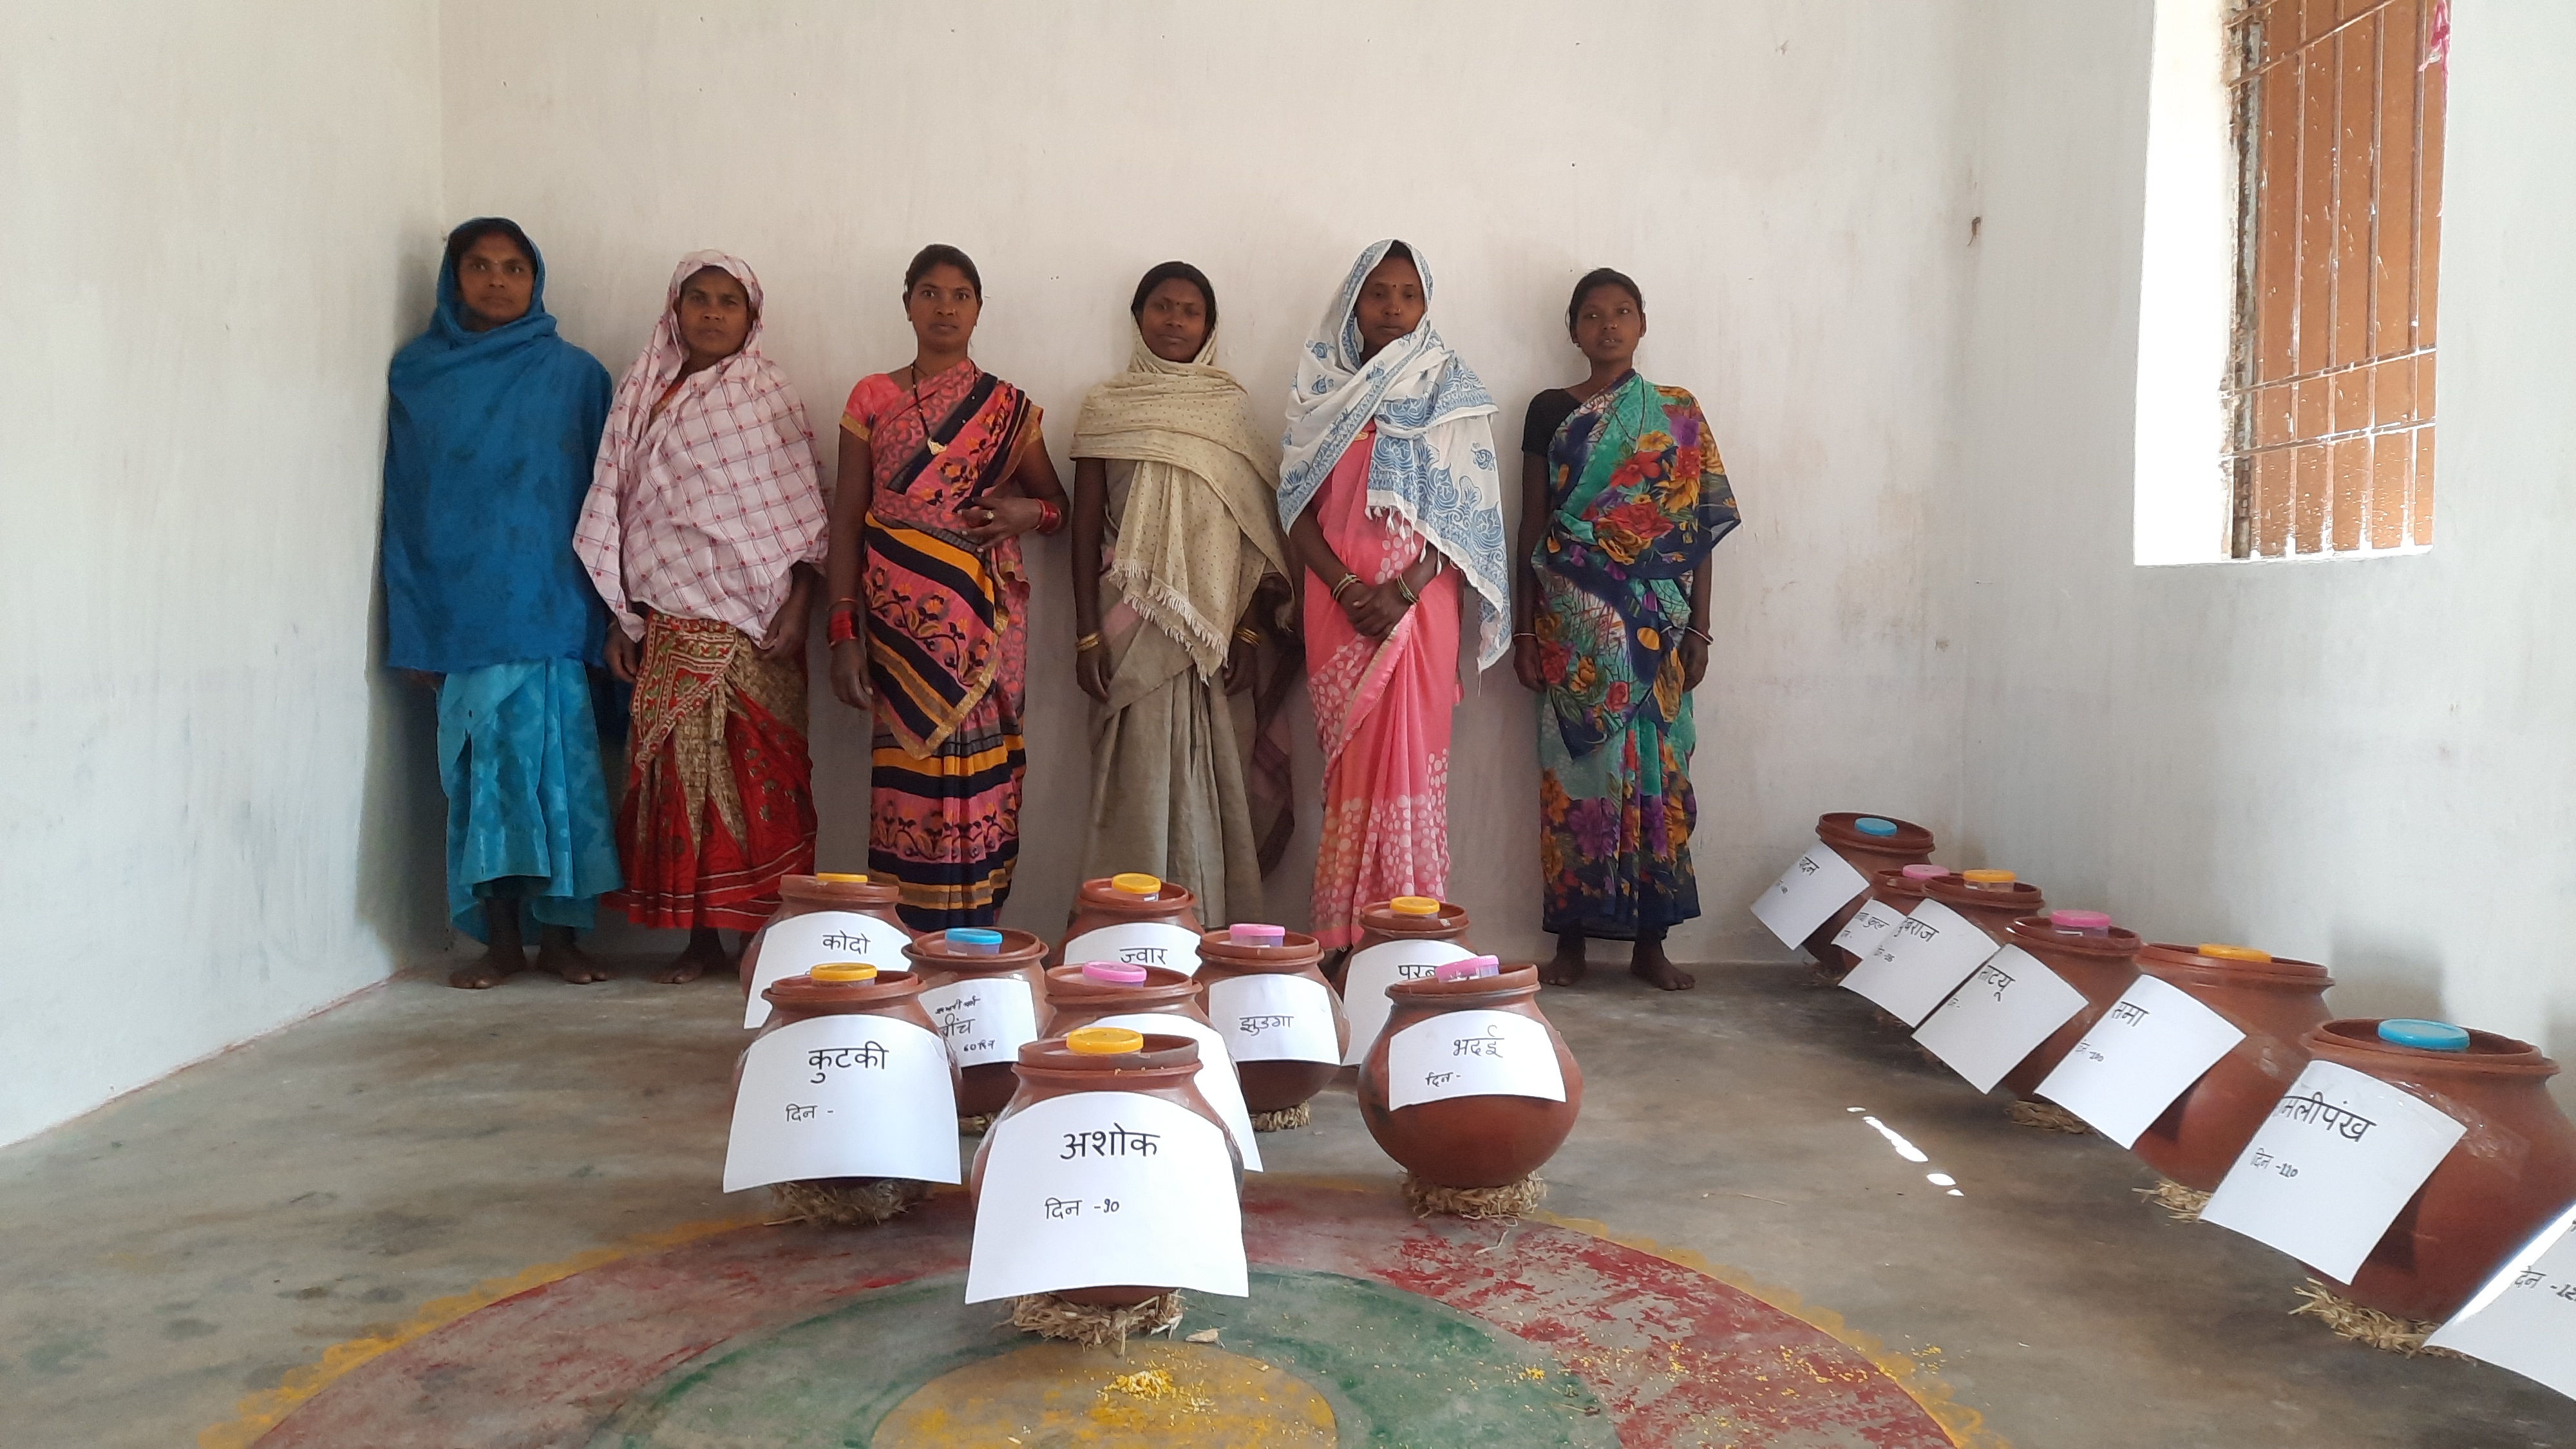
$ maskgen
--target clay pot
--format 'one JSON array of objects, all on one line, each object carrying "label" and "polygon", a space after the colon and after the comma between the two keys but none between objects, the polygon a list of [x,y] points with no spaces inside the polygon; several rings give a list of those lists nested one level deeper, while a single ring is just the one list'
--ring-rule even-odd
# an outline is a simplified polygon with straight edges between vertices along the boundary
[{"label": "clay pot", "polygon": [[2131,1144],[2134,1153],[2165,1177],[2197,1190],[2213,1190],[2309,1060],[2303,1037],[2330,1017],[2323,994],[2333,983],[2324,966],[2288,958],[2242,959],[2208,955],[2195,947],[2157,943],[2138,950],[2137,969],[2181,989],[2247,1034],[2184,1092]]},{"label": "clay pot", "polygon": [[[1046,943],[1032,932],[1000,927],[1001,945],[996,955],[959,950],[942,930],[916,936],[904,948],[904,954],[927,991],[965,980],[1016,977],[1028,985],[1036,1030],[1043,1036],[1049,1012],[1046,976],[1040,963],[1046,954]],[[962,1067],[958,1109],[960,1116],[981,1116],[996,1113],[1009,1101],[1018,1083],[1013,1066],[1018,1043],[1006,1043],[1001,1058]],[[948,1042],[953,1054],[958,1042]]]},{"label": "clay pot", "polygon": [[2039,887],[2010,877],[2000,881],[1981,881],[1973,878],[1980,875],[2010,875],[2006,872],[1979,871],[1953,873],[1925,882],[1925,895],[1956,910],[2000,944],[2011,943],[2010,928],[2015,920],[2044,913],[2047,904]]},{"label": "clay pot", "polygon": [[[1360,916],[1361,933],[1350,952],[1337,961],[1329,981],[1337,991],[1344,989],[1348,959],[1374,946],[1398,940],[1437,940],[1457,943],[1463,950],[1470,921],[1465,908],[1443,901],[1433,903],[1434,909],[1427,912],[1398,911],[1394,900],[1364,906]],[[1413,902],[1430,899],[1407,897],[1398,899]]]},{"label": "clay pot", "polygon": [[2086,1004],[2003,1077],[2001,1086],[2028,1100],[2038,1086],[2134,982],[2139,974],[2134,960],[2143,942],[2136,933],[2111,925],[2099,930],[2072,929],[2055,924],[2057,919],[2078,913],[2061,911],[2053,917],[2028,917],[2013,921],[2008,932],[2010,943],[2031,954],[2084,996]]},{"label": "clay pot", "polygon": [[[905,1022],[937,1035],[939,1030],[917,1001],[922,988],[920,981],[908,972],[880,970],[872,980],[851,982],[817,981],[804,974],[782,978],[763,989],[762,996],[773,1007],[770,1019],[752,1039],[755,1043],[762,1037],[807,1019],[836,1015],[878,1016]],[[886,1179],[847,1177],[815,1179],[821,1185],[856,1188]],[[750,1047],[737,1057],[732,1078],[738,1092]],[[952,1093],[958,1090],[958,1071],[953,1061],[950,1065]],[[927,1183],[915,1189],[915,1193],[927,1192]]]},{"label": "clay pot", "polygon": [[[1573,1127],[1580,1109],[1583,1083],[1580,1069],[1564,1041],[1534,1002],[1540,988],[1535,965],[1518,965],[1486,978],[1400,981],[1388,989],[1393,1012],[1361,1071],[1358,1096],[1364,1122],[1380,1147],[1422,1183],[1455,1188],[1499,1187],[1524,1179],[1550,1159]],[[1412,1026],[1445,1014],[1471,1010],[1498,1011],[1526,1017],[1544,1026],[1562,1074],[1566,1099],[1561,1102],[1512,1095],[1475,1095],[1389,1108],[1388,1058],[1393,1039]]]},{"label": "clay pot", "polygon": [[[1083,881],[1069,916],[1066,934],[1047,959],[1048,966],[1075,964],[1087,959],[1118,960],[1125,964],[1179,970],[1185,975],[1196,970],[1195,940],[1204,930],[1195,912],[1196,896],[1184,886],[1148,876],[1121,875]],[[1093,932],[1115,927],[1165,925],[1190,937],[1186,942],[1176,935],[1161,943],[1118,950],[1101,949],[1096,942],[1070,958],[1064,953]],[[1119,882],[1154,882],[1151,892],[1145,895],[1118,888]],[[1141,953],[1158,949],[1167,953],[1167,960]]]},{"label": "clay pot", "polygon": [[2384,1234],[2349,1284],[2335,1284],[2346,1298],[2415,1321],[2448,1319],[2530,1237],[2576,1199],[2576,1129],[2544,1087],[2559,1066],[2529,1043],[2473,1029],[2465,1052],[2431,1050],[2379,1041],[2377,1018],[2326,1021],[2308,1032],[2301,1043],[2312,1057],[2358,1070],[2405,1091],[2462,1123],[2467,1130]]},{"label": "clay pot", "polygon": [[[1199,949],[1201,965],[1197,981],[1206,991],[1207,1014],[1228,1041],[1248,1111],[1255,1113],[1282,1111],[1308,1101],[1336,1076],[1350,1030],[1317,964],[1322,950],[1315,936],[1285,932],[1280,945],[1235,943],[1226,929],[1204,933]],[[1238,1012],[1227,1009],[1227,983],[1248,978],[1285,975],[1312,981],[1333,1013],[1335,1047],[1329,1060],[1245,1060],[1243,1047],[1258,1044],[1258,1037],[1247,1037],[1239,1027]]]},{"label": "clay pot", "polygon": [[[1935,848],[1934,836],[1927,828],[1889,816],[1869,816],[1862,812],[1833,812],[1818,817],[1816,838],[1868,878],[1912,864],[1928,863]],[[1845,903],[1801,945],[1817,966],[1836,979],[1857,965],[1857,957],[1829,943],[1849,922],[1869,890]],[[1881,837],[1862,833],[1855,823],[1864,818],[1883,819],[1897,828],[1893,835]]]},{"label": "clay pot", "polygon": [[[1117,1091],[1162,1098],[1205,1118],[1225,1136],[1225,1125],[1194,1083],[1200,1064],[1199,1043],[1187,1036],[1144,1033],[1141,1052],[1090,1056],[1072,1051],[1059,1035],[1022,1046],[1015,1069],[1017,1089],[974,1156],[969,1183],[970,1196],[979,1202],[988,1160],[1002,1123],[1039,1102],[1079,1091]],[[1127,1308],[1171,1290],[1168,1286],[1105,1285],[1055,1291],[1057,1296],[1077,1305]],[[1241,1162],[1235,1156],[1236,1186],[1240,1190]]]},{"label": "clay pot", "polygon": [[[790,875],[783,877],[780,884],[781,905],[746,946],[737,965],[740,986],[747,999],[755,978],[756,964],[769,928],[786,919],[822,911],[840,911],[863,915],[885,923],[896,933],[896,941],[909,941],[915,933],[896,916],[901,889],[893,882],[878,883],[863,875]],[[853,952],[849,958],[886,968],[891,960],[869,960],[870,953]]]}]

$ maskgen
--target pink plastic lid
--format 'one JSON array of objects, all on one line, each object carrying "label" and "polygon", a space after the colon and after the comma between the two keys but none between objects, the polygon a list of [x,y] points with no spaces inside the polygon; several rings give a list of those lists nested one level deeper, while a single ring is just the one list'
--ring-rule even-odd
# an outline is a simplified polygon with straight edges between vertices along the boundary
[{"label": "pink plastic lid", "polygon": [[1095,961],[1083,963],[1079,969],[1086,980],[1119,985],[1141,985],[1147,980],[1145,968],[1114,962]]},{"label": "pink plastic lid", "polygon": [[1902,877],[1911,880],[1926,880],[1944,877],[1952,873],[1945,868],[1929,864],[1909,864],[1902,867]]},{"label": "pink plastic lid", "polygon": [[1230,944],[1253,946],[1275,947],[1284,945],[1285,927],[1268,924],[1238,923],[1228,927]]},{"label": "pink plastic lid", "polygon": [[1491,956],[1478,956],[1438,964],[1435,968],[1435,980],[1450,981],[1494,976],[1499,974],[1500,966],[1498,958]]},{"label": "pink plastic lid", "polygon": [[2060,909],[2052,911],[2050,917],[2052,925],[2059,929],[2096,933],[2107,933],[2111,926],[2111,918],[2107,913],[2087,910]]}]

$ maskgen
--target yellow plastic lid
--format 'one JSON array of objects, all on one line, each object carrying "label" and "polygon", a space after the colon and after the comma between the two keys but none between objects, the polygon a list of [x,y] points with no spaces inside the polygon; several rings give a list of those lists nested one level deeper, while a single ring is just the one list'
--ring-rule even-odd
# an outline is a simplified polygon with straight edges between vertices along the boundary
[{"label": "yellow plastic lid", "polygon": [[1998,869],[1971,869],[1959,873],[1967,883],[1981,885],[2012,884],[2018,879],[2013,871]]},{"label": "yellow plastic lid", "polygon": [[879,970],[874,965],[865,963],[824,963],[812,967],[808,973],[810,979],[818,982],[841,983],[867,982],[876,979]]},{"label": "yellow plastic lid", "polygon": [[1418,896],[1399,896],[1389,901],[1389,908],[1394,914],[1410,916],[1433,916],[1439,914],[1441,904],[1437,899]]},{"label": "yellow plastic lid", "polygon": [[1120,873],[1111,877],[1110,884],[1113,889],[1124,894],[1149,897],[1160,894],[1163,883],[1157,876],[1141,873]]},{"label": "yellow plastic lid", "polygon": [[852,884],[867,883],[870,877],[864,873],[827,873],[817,872],[814,877],[818,882],[841,884]]},{"label": "yellow plastic lid", "polygon": [[2270,963],[2275,959],[2270,953],[2256,948],[2226,944],[2202,943],[2195,948],[2197,954],[2210,958],[2257,963]]},{"label": "yellow plastic lid", "polygon": [[1082,1055],[1110,1055],[1135,1053],[1143,1050],[1144,1038],[1140,1032],[1124,1028],[1093,1026],[1072,1031],[1065,1040],[1070,1051]]}]

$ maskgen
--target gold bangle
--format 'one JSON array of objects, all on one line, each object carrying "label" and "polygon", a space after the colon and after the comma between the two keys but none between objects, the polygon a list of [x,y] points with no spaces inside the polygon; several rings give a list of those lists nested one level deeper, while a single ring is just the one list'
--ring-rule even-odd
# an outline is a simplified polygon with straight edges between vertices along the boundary
[{"label": "gold bangle", "polygon": [[1331,588],[1331,597],[1337,603],[1341,600],[1344,588],[1362,582],[1355,572],[1347,571]]},{"label": "gold bangle", "polygon": [[1102,634],[1096,631],[1081,635],[1076,641],[1077,655],[1103,646],[1104,642]]},{"label": "gold bangle", "polygon": [[1238,627],[1234,632],[1234,638],[1244,643],[1256,646],[1263,642],[1263,635],[1259,632],[1247,627]]},{"label": "gold bangle", "polygon": [[1409,607],[1419,603],[1419,596],[1400,571],[1395,578],[1400,595]]}]

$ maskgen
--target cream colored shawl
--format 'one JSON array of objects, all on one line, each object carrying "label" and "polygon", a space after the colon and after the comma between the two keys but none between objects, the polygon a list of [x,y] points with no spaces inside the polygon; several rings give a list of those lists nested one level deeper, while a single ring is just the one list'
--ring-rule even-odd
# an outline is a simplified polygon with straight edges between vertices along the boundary
[{"label": "cream colored shawl", "polygon": [[1251,424],[1246,391],[1230,374],[1213,365],[1214,329],[1199,354],[1187,365],[1162,360],[1136,335],[1128,370],[1093,388],[1082,407],[1071,452],[1074,457],[1136,461],[1119,525],[1115,559],[1105,575],[1144,619],[1184,645],[1203,678],[1212,678],[1224,667],[1233,628],[1266,572],[1291,577],[1277,517],[1276,446]]}]

